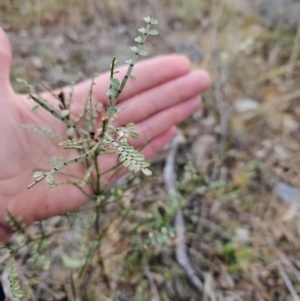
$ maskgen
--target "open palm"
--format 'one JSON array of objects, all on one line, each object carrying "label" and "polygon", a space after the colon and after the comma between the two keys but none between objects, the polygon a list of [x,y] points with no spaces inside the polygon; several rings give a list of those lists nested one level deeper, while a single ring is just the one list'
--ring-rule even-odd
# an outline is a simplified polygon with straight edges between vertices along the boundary
[{"label": "open palm", "polygon": [[[7,241],[11,233],[5,222],[5,207],[15,216],[21,215],[26,224],[74,209],[88,200],[77,188],[71,185],[63,185],[50,190],[44,181],[29,190],[25,188],[33,180],[32,175],[36,168],[50,169],[51,165],[47,162],[51,157],[68,158],[76,157],[76,152],[63,150],[55,139],[50,139],[22,128],[22,124],[34,124],[51,129],[65,136],[66,126],[45,110],[41,109],[34,115],[31,110],[34,102],[23,95],[18,95],[12,90],[9,80],[9,75],[12,56],[9,42],[3,30],[0,27],[0,64],[1,68],[0,77],[0,135],[1,139],[0,158],[1,162],[0,173],[0,241]],[[135,147],[142,146],[150,137],[152,140],[143,151],[146,158],[151,157],[162,148],[172,137],[175,131],[174,125],[180,122],[200,107],[200,94],[210,86],[210,80],[206,72],[200,70],[191,72],[188,59],[178,55],[171,55],[143,61],[135,66],[134,71],[137,80],[129,82],[123,92],[119,102],[120,106],[125,107],[116,122],[116,126],[124,125],[130,122],[134,122],[141,137],[132,141]],[[71,118],[81,113],[90,86],[90,81],[79,84],[74,91]],[[98,76],[93,92],[93,101],[106,104],[106,94],[109,83],[109,73]],[[116,162],[116,158],[106,156],[104,160],[100,158],[102,171],[112,167]],[[82,177],[84,173],[83,164],[72,164],[72,173]],[[59,102],[52,95],[43,94],[55,107]],[[125,72],[125,68],[120,66],[120,79]]]}]

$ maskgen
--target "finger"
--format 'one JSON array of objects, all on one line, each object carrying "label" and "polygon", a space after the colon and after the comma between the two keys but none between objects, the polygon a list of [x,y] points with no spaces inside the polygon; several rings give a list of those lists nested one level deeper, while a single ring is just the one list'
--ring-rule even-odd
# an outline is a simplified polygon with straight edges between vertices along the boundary
[{"label": "finger", "polygon": [[176,128],[177,127],[173,126],[158,136],[153,139],[144,149],[142,152],[142,153],[145,157],[146,160],[152,157],[161,150],[162,150],[165,145],[172,139],[176,132]]},{"label": "finger", "polygon": [[13,92],[11,87],[9,77],[10,79],[10,71],[12,59],[12,50],[10,42],[6,34],[2,28],[1,26],[0,28],[0,70],[1,68],[0,75],[0,95],[4,95],[9,92]]},{"label": "finger", "polygon": [[[133,73],[137,79],[135,80],[129,80],[122,93],[120,98],[120,102],[123,100],[138,94],[155,86],[166,82],[188,73],[190,70],[190,61],[185,56],[179,55],[169,55],[167,56],[162,56],[146,60],[138,63],[134,66]],[[93,98],[98,102],[107,103],[107,98],[106,94],[109,88],[110,72],[106,72],[98,77],[95,81],[95,85],[93,89]],[[84,102],[90,88],[91,81],[89,80],[78,85],[74,91],[74,99]],[[120,72],[114,76],[121,81],[125,75],[127,70],[127,66],[122,66],[116,69]]]},{"label": "finger", "polygon": [[201,104],[200,96],[196,96],[187,101],[184,102],[162,111],[143,121],[137,124],[136,125],[136,129],[140,136],[138,139],[130,139],[130,144],[136,147],[143,145],[146,141],[160,135],[175,124],[179,123],[185,119],[199,108]]},{"label": "finger", "polygon": [[210,84],[210,79],[208,75],[205,71],[199,70],[182,76],[155,88],[147,91],[134,97],[129,100],[122,103],[121,107],[124,106],[124,110],[120,113],[117,121],[116,122],[117,125],[125,125],[130,122],[136,123],[149,117],[158,112],[192,98],[206,90]]}]

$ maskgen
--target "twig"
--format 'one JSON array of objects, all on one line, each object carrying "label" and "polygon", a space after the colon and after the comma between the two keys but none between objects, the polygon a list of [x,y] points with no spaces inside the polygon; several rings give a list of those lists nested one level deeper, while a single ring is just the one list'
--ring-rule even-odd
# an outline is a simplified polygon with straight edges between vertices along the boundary
[{"label": "twig", "polygon": [[299,283],[300,281],[300,274],[298,270],[297,270],[289,259],[285,254],[280,252],[279,255],[281,257],[281,261],[285,267],[286,266],[288,269],[292,270],[291,271],[296,277]]},{"label": "twig", "polygon": [[[273,69],[264,73],[260,75],[256,74],[258,75],[253,76],[250,78],[245,79],[245,81],[247,81],[251,84],[258,84],[267,80],[270,80],[285,74],[289,70],[290,66],[290,64],[286,64],[275,69]],[[300,60],[299,60],[295,62],[293,67],[295,68],[300,67]]]},{"label": "twig", "polygon": [[150,271],[148,263],[146,262],[144,266],[144,272],[149,282],[151,291],[151,301],[160,301],[159,293],[158,292],[155,284]]},{"label": "twig", "polygon": [[215,60],[217,63],[217,67],[219,75],[220,73],[220,77],[219,79],[216,83],[215,88],[216,108],[218,113],[220,117],[220,128],[223,139],[228,136],[228,132],[230,116],[230,112],[229,111],[225,106],[224,91],[229,79],[229,73],[228,66],[222,67],[222,64],[218,55],[215,56]]},{"label": "twig", "polygon": [[283,104],[287,102],[289,102],[299,97],[300,97],[300,90],[297,90],[290,93],[288,93],[282,96],[280,96],[272,100],[266,104],[263,105],[263,109],[266,111],[270,109],[271,107],[276,106],[280,104],[282,105]]},{"label": "twig", "polygon": [[289,66],[287,71],[286,74],[286,78],[290,78],[294,69],[295,69],[300,46],[300,22],[299,20],[297,31],[292,50],[289,62]]},{"label": "twig", "polygon": [[300,301],[300,299],[295,290],[290,279],[289,278],[282,265],[280,262],[277,262],[276,265],[284,281],[292,296],[294,301]]},{"label": "twig", "polygon": [[[177,213],[174,220],[174,225],[176,233],[176,247],[175,251],[176,259],[185,272],[187,276],[190,281],[196,288],[201,289],[203,288],[203,284],[197,275],[191,263],[187,254],[185,243],[185,224],[183,215],[181,209],[178,209]],[[176,155],[179,143],[179,135],[177,134],[173,139],[171,144],[171,148],[167,158],[165,167],[164,168],[164,179],[169,198],[174,205],[179,205],[179,196],[177,190],[175,186],[177,176],[176,175],[174,166],[175,156]]]}]

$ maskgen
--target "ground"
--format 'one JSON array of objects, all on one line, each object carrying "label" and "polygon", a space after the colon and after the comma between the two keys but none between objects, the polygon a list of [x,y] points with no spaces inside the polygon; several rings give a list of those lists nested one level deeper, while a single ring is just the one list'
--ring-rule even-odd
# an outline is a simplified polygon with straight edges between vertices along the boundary
[{"label": "ground", "polygon": [[[144,16],[150,15],[159,20],[159,36],[150,40],[146,47],[151,56],[176,52],[183,53],[190,57],[194,68],[206,68],[213,78],[213,86],[203,97],[203,108],[179,126],[185,141],[180,145],[176,158],[176,164],[185,220],[188,255],[204,286],[201,292],[193,287],[176,261],[173,243],[164,245],[160,248],[151,247],[151,237],[144,236],[152,231],[163,238],[164,227],[168,228],[173,223],[165,218],[168,198],[161,175],[168,149],[158,155],[153,161],[156,177],[150,182],[136,180],[125,193],[124,209],[136,204],[135,209],[127,213],[128,222],[119,230],[114,222],[107,228],[102,244],[103,270],[87,271],[77,300],[298,300],[300,292],[299,227],[300,176],[299,171],[299,124],[300,28],[292,15],[299,9],[297,2],[285,12],[280,10],[283,1],[275,1],[273,8],[269,1],[255,2],[241,1],[158,0],[154,1],[120,0],[92,1],[60,0],[42,1],[0,1],[0,20],[13,45],[14,57],[11,78],[16,90],[23,93],[26,89],[15,80],[20,77],[37,86],[41,81],[53,89],[66,85],[80,77],[84,79],[107,69],[114,55],[122,62],[132,54],[129,49]],[[58,256],[59,246],[64,242],[52,240],[49,244],[50,270],[32,278],[23,268],[36,300],[75,300],[70,283],[71,274],[66,269],[75,264]],[[157,222],[140,227],[140,231],[132,232],[132,226],[148,219],[149,213],[157,217]],[[141,241],[149,247],[138,256],[134,256],[137,244]],[[59,227],[60,217],[49,220],[49,227]],[[20,266],[29,254],[25,250],[17,259]],[[75,239],[67,231],[63,239]],[[118,279],[113,276],[122,270],[124,274]],[[105,208],[108,217],[114,207]],[[72,255],[70,249],[64,251]],[[126,239],[120,239],[125,233]]]}]

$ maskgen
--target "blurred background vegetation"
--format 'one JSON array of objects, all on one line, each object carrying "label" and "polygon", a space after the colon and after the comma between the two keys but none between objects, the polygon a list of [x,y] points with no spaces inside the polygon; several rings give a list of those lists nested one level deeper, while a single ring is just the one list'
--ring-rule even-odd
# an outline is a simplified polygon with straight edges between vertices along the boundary
[{"label": "blurred background vegetation", "polygon": [[[105,207],[105,221],[109,223],[101,243],[103,266],[91,263],[77,288],[73,288],[71,278],[78,272],[72,251],[72,244],[83,244],[82,240],[67,231],[61,237],[49,240],[45,247],[45,252],[51,262],[50,269],[33,275],[27,272],[29,255],[25,251],[16,258],[36,300],[234,300],[299,300],[300,290],[300,229],[299,216],[300,186],[300,144],[299,140],[300,96],[299,84],[300,74],[300,11],[298,1],[238,0],[215,1],[203,0],[155,0],[151,1],[91,0],[14,1],[0,0],[0,23],[8,34],[13,47],[14,57],[11,79],[17,92],[24,92],[24,88],[15,81],[18,76],[38,86],[40,80],[54,89],[68,84],[79,76],[83,79],[90,77],[95,73],[107,70],[114,54],[122,62],[131,56],[130,48],[144,17],[149,15],[159,20],[159,36],[147,41],[146,49],[152,56],[176,52],[185,54],[191,59],[193,68],[207,68],[213,79],[213,86],[203,97],[203,108],[182,124],[180,128],[185,138],[176,157],[178,184],[187,231],[186,235],[188,254],[194,268],[204,285],[200,292],[193,287],[175,258],[172,219],[175,211],[169,210],[162,172],[168,150],[157,155],[153,160],[156,175],[149,183],[142,179],[130,180],[120,191],[116,190],[109,196],[119,203]],[[50,229],[65,225],[58,216],[46,222]],[[4,269],[1,277],[4,284],[6,275]]]}]

